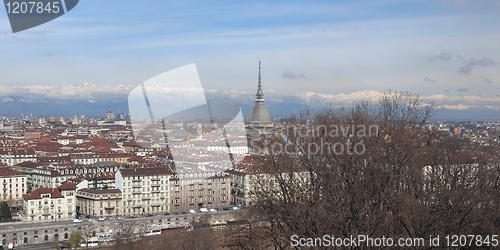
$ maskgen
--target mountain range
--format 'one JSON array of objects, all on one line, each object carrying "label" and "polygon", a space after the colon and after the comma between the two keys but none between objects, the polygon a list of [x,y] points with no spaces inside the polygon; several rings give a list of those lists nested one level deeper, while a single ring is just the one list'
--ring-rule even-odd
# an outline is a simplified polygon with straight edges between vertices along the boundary
[{"label": "mountain range", "polygon": [[[70,116],[84,114],[88,116],[95,116],[104,117],[109,110],[116,114],[128,113],[128,95],[135,86],[131,85],[107,86],[99,86],[85,82],[77,85],[57,86],[30,86],[8,87],[0,85],[0,116],[17,116],[24,115],[45,116]],[[313,109],[323,107],[327,105],[342,106],[348,106],[363,100],[370,100],[374,102],[381,96],[382,92],[372,90],[355,92],[348,94],[327,94],[308,92],[293,94],[282,94],[277,91],[265,90],[265,104],[273,117],[283,117],[303,111],[308,107]],[[421,97],[425,103],[433,103],[436,111],[432,119],[437,120],[500,120],[500,108],[496,106],[500,101],[500,97],[460,96],[433,95]],[[255,94],[251,93],[233,90],[223,90],[203,89],[207,100],[222,100],[236,103],[241,107],[244,117],[247,117],[253,107]],[[163,91],[169,95],[179,95],[191,90],[173,89],[158,90]]]}]

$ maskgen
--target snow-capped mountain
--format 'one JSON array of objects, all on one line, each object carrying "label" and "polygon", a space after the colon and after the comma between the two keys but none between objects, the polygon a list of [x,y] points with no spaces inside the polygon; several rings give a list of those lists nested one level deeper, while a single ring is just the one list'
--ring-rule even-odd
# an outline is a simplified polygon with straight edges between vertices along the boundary
[{"label": "snow-capped mountain", "polygon": [[[15,116],[23,114],[64,116],[84,114],[94,116],[103,116],[109,111],[116,113],[128,113],[128,95],[135,85],[122,85],[114,86],[98,85],[86,82],[79,83],[81,84],[60,86],[54,85],[5,86],[0,85],[0,116]],[[272,116],[286,116],[302,111],[307,107],[314,109],[328,106],[345,107],[367,100],[376,103],[384,92],[369,90],[350,93],[341,93],[333,94],[325,93],[303,92],[292,94],[283,94],[274,90],[265,90],[265,103]],[[435,119],[447,119],[451,120],[458,119],[500,119],[500,96],[485,97],[472,95],[468,96],[451,96],[441,94],[421,97],[424,103],[434,105],[436,109]],[[233,90],[203,89],[207,100],[220,100],[233,102],[239,104],[245,117],[248,115],[254,104],[255,93]],[[154,92],[163,93],[166,100],[178,101],[178,96],[183,96],[192,89],[157,87]]]}]

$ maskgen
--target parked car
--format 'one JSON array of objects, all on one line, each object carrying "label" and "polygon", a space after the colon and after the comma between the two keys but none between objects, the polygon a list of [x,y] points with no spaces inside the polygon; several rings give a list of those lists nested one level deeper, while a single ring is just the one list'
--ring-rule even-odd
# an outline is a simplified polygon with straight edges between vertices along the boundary
[{"label": "parked car", "polygon": [[217,208],[212,208],[211,207],[210,212],[216,212],[220,210]]},{"label": "parked car", "polygon": [[196,211],[192,209],[188,211],[190,212],[188,213],[196,213]]},{"label": "parked car", "polygon": [[101,217],[97,220],[102,221],[103,221],[107,218],[104,217]]},{"label": "parked car", "polygon": [[81,223],[82,221],[82,219],[74,219],[73,222],[76,223]]},{"label": "parked car", "polygon": [[210,210],[207,208],[202,208],[201,207],[200,212],[207,212]]}]

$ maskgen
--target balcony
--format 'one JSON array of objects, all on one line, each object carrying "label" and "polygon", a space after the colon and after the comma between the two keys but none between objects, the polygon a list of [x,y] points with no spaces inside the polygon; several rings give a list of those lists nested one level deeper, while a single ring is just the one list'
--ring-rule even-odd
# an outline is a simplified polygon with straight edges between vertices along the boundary
[{"label": "balcony", "polygon": [[160,187],[160,184],[153,184],[150,186],[155,187]]},{"label": "balcony", "polygon": [[140,188],[143,186],[139,184],[134,184],[133,183],[132,188]]},{"label": "balcony", "polygon": [[142,205],[133,205],[132,208],[142,208]]},{"label": "balcony", "polygon": [[150,179],[153,181],[160,181],[160,178],[158,177],[154,177]]},{"label": "balcony", "polygon": [[141,182],[141,180],[139,179],[133,179],[132,182]]},{"label": "balcony", "polygon": [[143,192],[139,191],[133,191],[132,194],[141,194]]},{"label": "balcony", "polygon": [[149,197],[143,197],[142,200],[151,200],[151,198]]},{"label": "balcony", "polygon": [[160,193],[162,191],[158,190],[152,190],[151,193]]},{"label": "balcony", "polygon": [[103,209],[108,210],[114,210],[115,209],[114,205],[113,207],[106,207]]}]

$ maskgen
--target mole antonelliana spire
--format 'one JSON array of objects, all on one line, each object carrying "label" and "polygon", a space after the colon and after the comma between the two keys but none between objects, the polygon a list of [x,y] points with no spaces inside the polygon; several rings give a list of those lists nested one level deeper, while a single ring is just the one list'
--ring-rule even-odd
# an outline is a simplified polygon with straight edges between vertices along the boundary
[{"label": "mole antonelliana spire", "polygon": [[263,97],[261,81],[261,63],[259,59],[259,65],[258,82],[258,88],[256,96],[256,101],[262,99],[263,102]]},{"label": "mole antonelliana spire", "polygon": [[272,132],[273,124],[271,121],[270,113],[264,103],[264,95],[262,90],[261,71],[261,63],[259,59],[258,85],[254,107],[253,107],[247,120],[247,125],[248,135],[254,137],[260,135],[270,135]]}]

